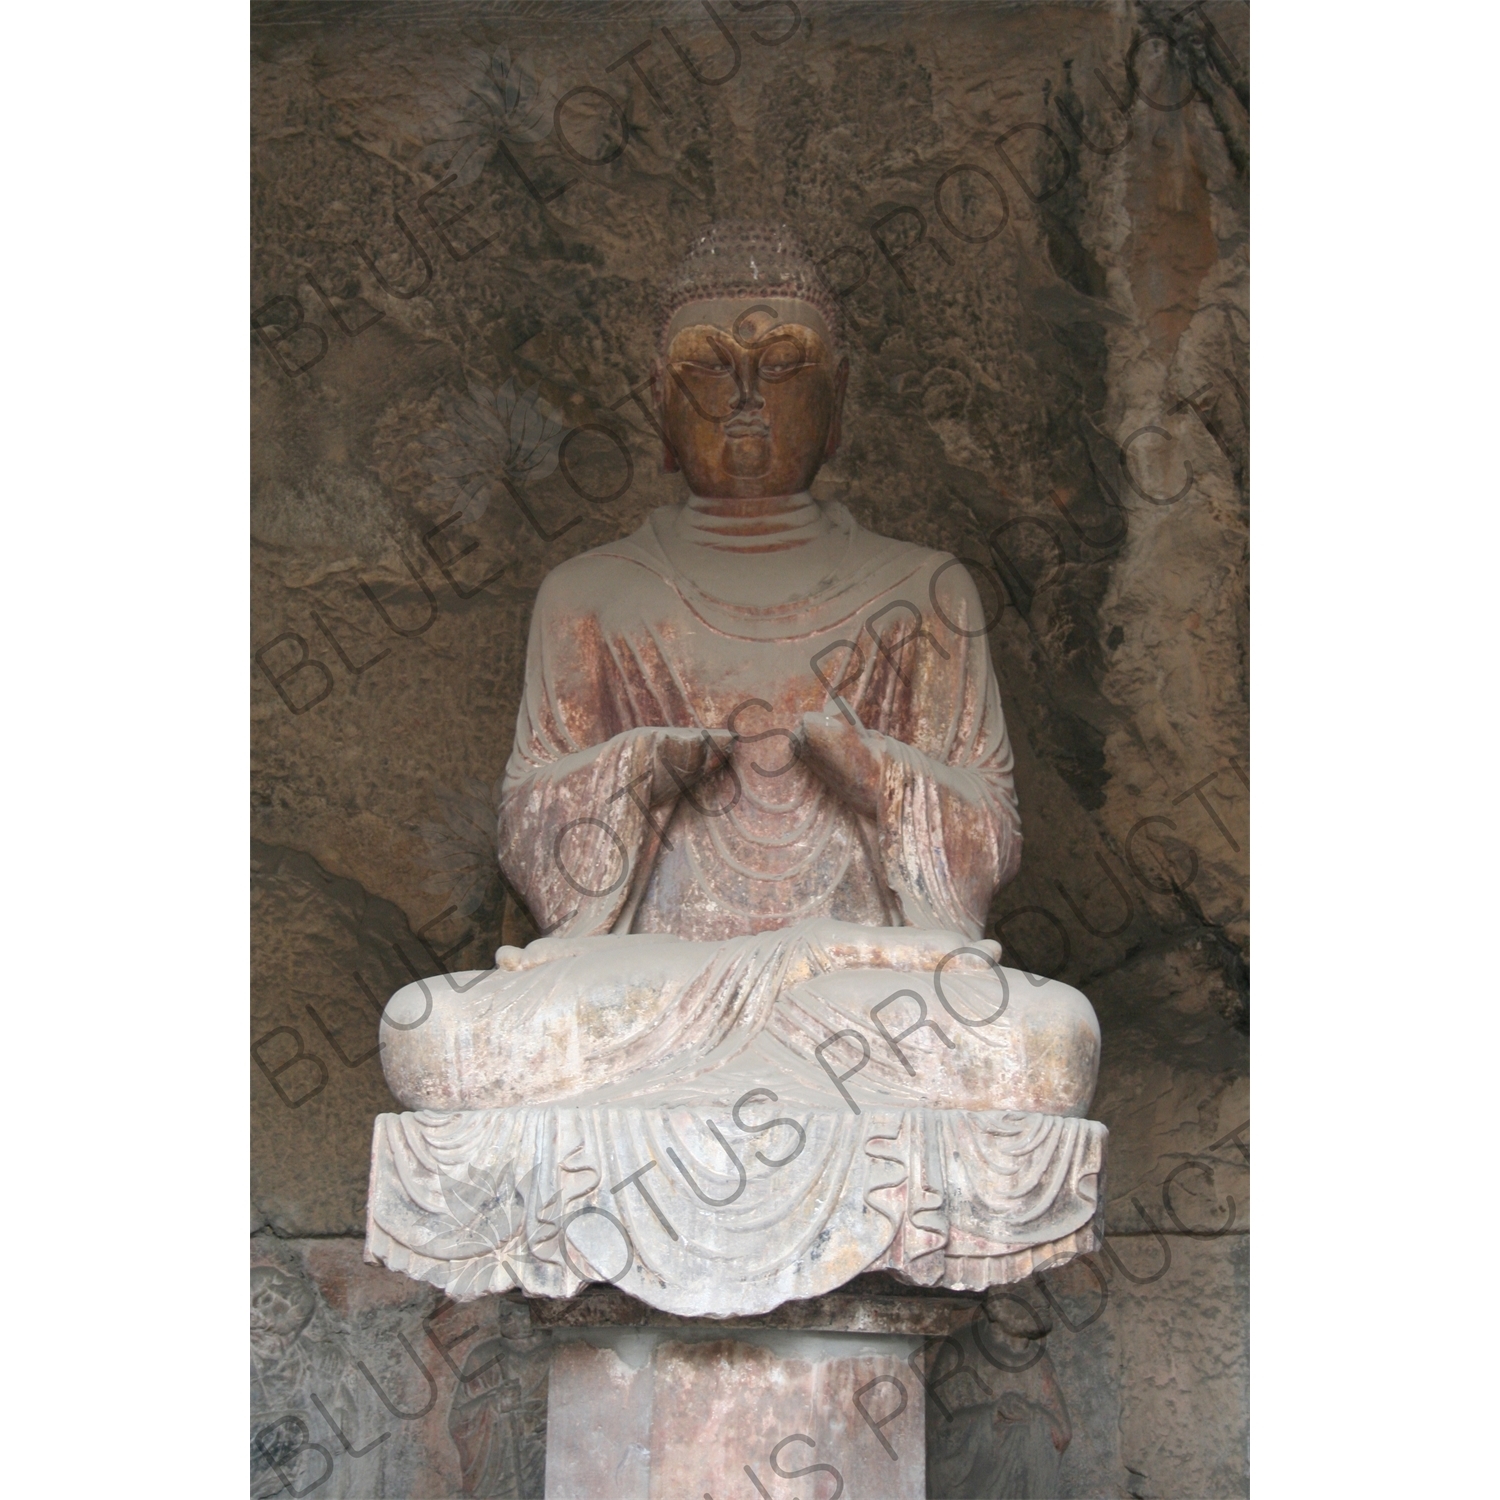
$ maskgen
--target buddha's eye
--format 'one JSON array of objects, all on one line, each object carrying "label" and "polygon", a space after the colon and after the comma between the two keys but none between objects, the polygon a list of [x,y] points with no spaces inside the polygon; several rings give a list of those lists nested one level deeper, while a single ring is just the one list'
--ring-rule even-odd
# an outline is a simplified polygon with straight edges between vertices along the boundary
[{"label": "buddha's eye", "polygon": [[786,379],[813,365],[814,361],[797,357],[779,356],[762,362],[759,368],[761,378],[773,382]]},{"label": "buddha's eye", "polygon": [[685,372],[720,377],[730,373],[732,367],[730,363],[714,355],[709,355],[700,359],[678,361],[678,367]]}]

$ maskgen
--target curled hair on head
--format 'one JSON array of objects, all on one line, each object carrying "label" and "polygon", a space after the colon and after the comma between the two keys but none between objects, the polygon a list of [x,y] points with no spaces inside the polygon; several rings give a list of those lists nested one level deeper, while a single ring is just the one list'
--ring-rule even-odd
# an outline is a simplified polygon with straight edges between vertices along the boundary
[{"label": "curled hair on head", "polygon": [[837,351],[843,348],[844,330],[838,298],[799,233],[786,223],[727,220],[708,224],[695,235],[682,261],[660,290],[658,348],[665,356],[669,324],[678,310],[691,302],[725,298],[797,298],[817,309],[826,322]]}]

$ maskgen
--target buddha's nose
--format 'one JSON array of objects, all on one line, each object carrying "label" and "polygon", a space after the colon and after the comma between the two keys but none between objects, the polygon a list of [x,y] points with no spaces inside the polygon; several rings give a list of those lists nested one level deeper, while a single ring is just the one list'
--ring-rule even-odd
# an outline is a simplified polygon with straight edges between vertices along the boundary
[{"label": "buddha's nose", "polygon": [[757,371],[744,371],[736,369],[735,376],[737,393],[733,406],[734,411],[758,411],[764,407],[765,401],[758,388]]}]

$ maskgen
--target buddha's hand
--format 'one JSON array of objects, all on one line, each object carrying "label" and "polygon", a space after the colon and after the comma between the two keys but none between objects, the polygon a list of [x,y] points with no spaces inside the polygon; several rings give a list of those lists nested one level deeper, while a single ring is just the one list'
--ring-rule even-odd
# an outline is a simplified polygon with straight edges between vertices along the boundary
[{"label": "buddha's hand", "polygon": [[619,940],[608,936],[580,936],[576,937],[540,937],[524,947],[505,945],[496,950],[494,967],[505,972],[523,972],[558,960],[600,950],[600,945]]},{"label": "buddha's hand", "polygon": [[651,731],[654,747],[654,770],[651,794],[652,806],[657,805],[681,794],[720,771],[728,764],[730,752],[738,736],[728,729],[698,729],[656,728]]},{"label": "buddha's hand", "polygon": [[992,971],[1000,965],[1001,945],[991,939],[970,939],[958,933],[934,929],[898,928],[873,928],[858,932],[840,924],[840,934],[823,945],[828,959],[835,968],[890,968],[912,972],[979,973]]},{"label": "buddha's hand", "polygon": [[841,717],[818,712],[803,714],[798,742],[798,754],[845,803],[860,815],[874,820],[879,805],[885,758],[880,742],[884,737],[875,732],[854,726]]}]

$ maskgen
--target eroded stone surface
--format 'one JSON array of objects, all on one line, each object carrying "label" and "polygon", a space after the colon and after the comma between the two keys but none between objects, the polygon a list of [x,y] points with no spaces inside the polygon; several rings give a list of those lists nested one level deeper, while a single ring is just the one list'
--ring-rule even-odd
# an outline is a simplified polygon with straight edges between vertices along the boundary
[{"label": "eroded stone surface", "polygon": [[1103,980],[1098,988],[1104,1043],[1094,1112],[1110,1129],[1110,1163],[1106,1220],[1111,1233],[1144,1234],[1153,1224],[1167,1231],[1248,1231],[1250,1224],[1249,1139],[1249,1044],[1247,1034],[1225,1012],[1237,1017],[1239,995],[1220,967],[1221,948],[1213,937],[1195,937],[1172,947],[1145,953]]},{"label": "eroded stone surface", "polygon": [[729,1338],[702,1327],[694,1330],[581,1330],[558,1334],[552,1381],[547,1495],[558,1500],[664,1500],[679,1495],[782,1493],[788,1480],[801,1477],[804,1485],[842,1486],[848,1500],[921,1500],[925,1495],[924,1432],[909,1357],[920,1349],[920,1340],[898,1336],[743,1330]]},{"label": "eroded stone surface", "polygon": [[1033,1304],[1056,1319],[1047,1348],[1073,1415],[1074,1439],[1063,1459],[1059,1493],[1072,1496],[1160,1496],[1178,1500],[1229,1500],[1249,1493],[1249,1235],[1231,1233],[1216,1239],[1169,1236],[1170,1262],[1164,1268],[1161,1247],[1155,1240],[1112,1236],[1108,1242],[1139,1281],[1133,1282],[1104,1257],[1095,1255],[1099,1276],[1079,1262],[1046,1278],[1056,1306],[1031,1286],[1021,1289]]},{"label": "eroded stone surface", "polygon": [[463,1493],[460,1460],[447,1426],[465,1358],[477,1344],[499,1332],[499,1302],[488,1304],[483,1315],[446,1306],[429,1288],[364,1266],[355,1240],[282,1241],[264,1233],[251,1240],[251,1494],[268,1499],[289,1489],[333,1497],[406,1496],[436,1500]]},{"label": "eroded stone surface", "polygon": [[1000,1500],[1004,1497],[1053,1497],[1060,1493],[1060,1465],[1072,1437],[1072,1419],[1045,1347],[1052,1320],[1019,1297],[990,1295],[982,1311],[948,1338],[924,1344],[928,1500]]},{"label": "eroded stone surface", "polygon": [[388,987],[406,970],[403,961],[430,964],[398,908],[368,895],[355,881],[333,877],[306,855],[257,843],[252,846],[251,912],[256,939],[252,952],[252,1229],[268,1224],[282,1234],[355,1232],[362,1226],[368,1174],[368,1138],[360,1116],[394,1107],[379,1065],[378,1018]]}]

